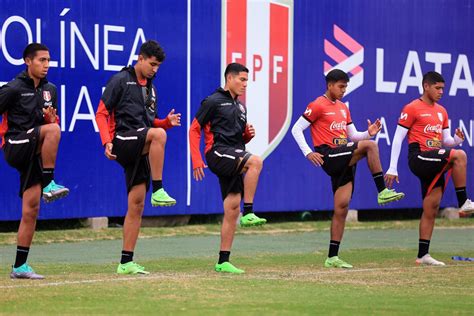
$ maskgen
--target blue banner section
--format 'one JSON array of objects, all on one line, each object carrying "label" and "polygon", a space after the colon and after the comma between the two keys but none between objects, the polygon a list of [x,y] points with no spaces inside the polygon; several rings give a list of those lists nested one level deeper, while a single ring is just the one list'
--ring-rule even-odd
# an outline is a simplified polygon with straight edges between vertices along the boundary
[{"label": "blue banner section", "polygon": [[[69,197],[51,204],[41,204],[41,219],[105,216],[124,216],[127,206],[126,191],[123,170],[118,164],[105,158],[94,117],[103,88],[110,77],[125,65],[134,63],[140,45],[146,39],[157,39],[164,48],[167,56],[157,75],[159,117],[164,117],[173,108],[182,114],[182,126],[169,130],[163,180],[167,191],[179,202],[172,208],[152,208],[147,194],[144,215],[202,214],[223,212],[218,179],[207,169],[204,181],[197,183],[191,177],[187,135],[187,127],[204,98],[221,85],[223,50],[233,40],[227,2],[218,0],[206,1],[175,0],[135,1],[132,8],[129,1],[32,1],[24,2],[0,0],[0,82],[6,83],[25,68],[20,54],[29,42],[38,41],[49,46],[52,60],[48,78],[58,89],[62,135],[56,169],[56,180],[72,189]],[[401,108],[421,94],[421,74],[431,70],[441,71],[446,81],[446,89],[440,103],[446,107],[451,121],[451,131],[460,126],[466,136],[462,149],[473,157],[474,85],[472,75],[474,52],[474,39],[465,33],[474,27],[473,14],[474,1],[463,0],[450,2],[440,0],[404,1],[285,1],[243,0],[245,11],[234,12],[242,21],[246,53],[263,50],[258,60],[247,54],[246,63],[252,74],[266,73],[271,83],[286,60],[266,61],[265,57],[272,54],[272,41],[281,34],[272,34],[272,14],[287,18],[290,22],[288,47],[282,47],[293,54],[287,54],[290,76],[290,124],[280,127],[284,137],[267,150],[255,201],[256,211],[330,210],[333,204],[329,177],[320,169],[312,166],[301,153],[288,128],[298,119],[309,103],[325,91],[324,72],[332,68],[344,68],[351,73],[350,90],[343,101],[348,102],[353,120],[358,130],[366,130],[366,119],[382,118],[383,128],[377,139],[384,172],[388,168],[392,142]],[[6,164],[1,152],[0,157],[0,220],[15,220],[21,218],[21,201],[18,196],[19,178],[17,172]],[[410,172],[407,162],[407,145],[405,140],[399,164],[400,184],[396,187],[407,195],[404,200],[388,207],[407,208],[422,207],[419,180]],[[351,208],[364,209],[378,208],[375,188],[365,160],[359,163]],[[451,182],[442,201],[442,206],[457,205]],[[261,21],[264,36],[256,41],[251,29]],[[468,161],[468,192],[472,192],[472,179],[473,161]],[[288,11],[277,10],[270,3],[281,3]],[[247,104],[249,113],[264,104]],[[275,133],[269,123],[269,131],[257,129],[257,133]],[[267,103],[268,117],[272,120],[271,107]],[[259,84],[251,79],[248,86]],[[307,130],[307,142],[312,141]],[[248,90],[247,99],[252,100]]]}]

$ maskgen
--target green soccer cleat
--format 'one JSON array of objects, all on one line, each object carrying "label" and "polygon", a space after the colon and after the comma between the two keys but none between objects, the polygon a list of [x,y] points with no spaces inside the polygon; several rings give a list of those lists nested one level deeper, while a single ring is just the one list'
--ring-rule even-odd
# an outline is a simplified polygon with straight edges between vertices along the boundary
[{"label": "green soccer cleat", "polygon": [[138,274],[142,274],[146,275],[151,273],[147,271],[145,271],[145,268],[132,261],[133,262],[128,262],[124,264],[119,264],[117,268],[117,273],[119,274],[126,275],[133,274],[131,275]]},{"label": "green soccer cleat", "polygon": [[151,199],[151,203],[153,207],[164,206],[172,206],[176,204],[176,200],[168,195],[168,193],[162,188],[152,194]]},{"label": "green soccer cleat", "polygon": [[224,262],[220,264],[217,263],[215,266],[215,271],[218,272],[222,272],[236,274],[241,274],[245,273],[245,271],[236,267],[229,262]]},{"label": "green soccer cleat", "polygon": [[324,264],[325,267],[328,268],[335,268],[352,269],[353,267],[352,265],[344,261],[337,256],[332,256],[334,257],[327,258]]},{"label": "green soccer cleat", "polygon": [[258,217],[254,213],[250,213],[246,215],[241,217],[240,220],[240,226],[243,227],[259,226],[264,225],[267,221],[266,219]]},{"label": "green soccer cleat", "polygon": [[12,271],[10,274],[10,278],[13,279],[28,279],[37,280],[44,279],[44,276],[38,274],[26,263],[24,263],[24,264],[17,268],[12,267]]},{"label": "green soccer cleat", "polygon": [[56,184],[53,179],[44,189],[43,187],[42,196],[44,202],[49,203],[62,198],[66,197],[69,193],[69,189],[61,185],[57,184]]},{"label": "green soccer cleat", "polygon": [[385,188],[384,190],[378,193],[378,204],[381,205],[385,205],[391,202],[397,201],[402,199],[403,197],[404,199],[405,194],[400,192],[396,192],[395,190],[390,190],[392,189]]}]

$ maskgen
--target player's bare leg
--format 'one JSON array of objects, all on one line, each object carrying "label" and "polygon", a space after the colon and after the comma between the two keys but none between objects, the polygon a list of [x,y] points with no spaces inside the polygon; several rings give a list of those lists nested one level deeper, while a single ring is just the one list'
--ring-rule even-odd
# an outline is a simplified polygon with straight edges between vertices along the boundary
[{"label": "player's bare leg", "polygon": [[256,216],[253,211],[253,203],[257,187],[260,174],[263,167],[263,162],[262,158],[256,155],[252,155],[246,162],[242,169],[242,173],[245,173],[244,180],[244,207],[243,214],[240,220],[240,225],[243,227],[256,226],[263,225],[267,222],[266,219]]},{"label": "player's bare leg", "polygon": [[221,240],[219,256],[219,260],[215,267],[215,271],[219,272],[223,272],[239,274],[244,273],[244,271],[235,267],[235,266],[231,264],[229,259],[237,223],[237,221],[240,211],[241,193],[229,193],[223,202],[224,206],[224,215],[222,224],[221,229]]},{"label": "player's bare leg", "polygon": [[331,237],[329,250],[328,257],[325,262],[325,267],[344,268],[353,268],[349,263],[345,262],[338,257],[339,246],[341,241],[343,237],[346,219],[351,198],[353,185],[352,182],[350,182],[337,189],[334,195],[334,212],[333,217],[331,223]]},{"label": "player's bare leg", "polygon": [[418,264],[436,265],[439,266],[445,265],[444,263],[436,260],[432,258],[429,254],[429,247],[435,223],[436,216],[438,212],[442,195],[442,187],[436,187],[423,199],[423,212],[420,220],[419,231],[419,250],[416,262]]}]

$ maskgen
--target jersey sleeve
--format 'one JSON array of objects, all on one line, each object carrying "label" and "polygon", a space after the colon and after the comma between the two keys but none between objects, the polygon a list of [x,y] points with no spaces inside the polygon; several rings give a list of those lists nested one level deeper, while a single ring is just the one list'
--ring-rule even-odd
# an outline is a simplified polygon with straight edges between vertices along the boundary
[{"label": "jersey sleeve", "polygon": [[16,94],[16,89],[13,87],[11,83],[8,83],[0,87],[0,114],[2,114],[7,111],[10,106],[14,102]]},{"label": "jersey sleeve", "polygon": [[352,124],[353,123],[352,120],[351,116],[350,111],[346,104],[344,104],[347,116],[346,123],[348,125]]},{"label": "jersey sleeve", "polygon": [[201,127],[205,126],[213,117],[214,113],[215,103],[210,101],[207,97],[206,99],[202,101],[201,105],[197,112],[195,116],[195,118]]},{"label": "jersey sleeve", "polygon": [[112,109],[117,105],[120,100],[122,96],[123,90],[121,83],[121,79],[116,76],[113,76],[109,81],[106,86],[101,98],[101,100],[106,108],[109,112],[112,112]]},{"label": "jersey sleeve", "polygon": [[448,114],[446,110],[446,109],[443,108],[443,119],[442,128],[444,129],[448,129],[449,127],[449,121]]},{"label": "jersey sleeve", "polygon": [[414,108],[409,105],[406,105],[403,109],[401,113],[397,124],[407,129],[410,129],[413,125],[416,119],[415,114]]},{"label": "jersey sleeve", "polygon": [[311,123],[315,122],[318,118],[319,117],[318,108],[316,101],[312,101],[314,102],[309,103],[307,107],[302,116],[305,119],[310,123]]}]

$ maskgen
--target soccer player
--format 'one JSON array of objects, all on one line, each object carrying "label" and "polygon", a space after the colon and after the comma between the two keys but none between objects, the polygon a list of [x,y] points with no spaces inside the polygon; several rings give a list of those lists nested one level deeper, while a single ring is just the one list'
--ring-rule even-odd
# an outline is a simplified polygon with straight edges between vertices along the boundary
[{"label": "soccer player", "polygon": [[171,206],[176,204],[176,200],[169,196],[163,188],[162,177],[165,145],[167,137],[165,130],[175,126],[180,126],[180,114],[175,114],[172,109],[165,119],[158,119],[156,106],[157,98],[156,89],[152,82],[160,66],[165,58],[165,54],[161,46],[156,41],[150,40],[142,44],[136,64],[122,69],[109,80],[101,98],[96,117],[102,143],[105,148],[105,156],[111,160],[115,160],[124,168],[126,184],[128,195],[128,208],[123,227],[123,249],[120,263],[117,269],[118,274],[150,274],[144,268],[133,261],[134,250],[139,233],[146,194],[149,188],[151,171],[152,183],[152,189],[151,202],[152,206]]},{"label": "soccer player", "polygon": [[205,152],[206,160],[211,171],[218,176],[222,195],[224,211],[224,217],[221,230],[221,242],[218,262],[215,266],[215,271],[241,274],[245,271],[237,268],[229,262],[230,252],[236,228],[236,224],[240,211],[240,205],[243,194],[244,204],[243,215],[240,220],[241,226],[253,226],[266,224],[266,220],[255,215],[253,211],[253,201],[263,163],[260,157],[245,151],[245,146],[255,135],[255,130],[252,125],[247,123],[247,110],[245,105],[237,98],[245,93],[248,79],[248,69],[243,65],[236,63],[230,63],[225,70],[225,88],[218,88],[214,93],[203,100],[190,128],[189,135],[193,167],[193,176],[198,182],[204,178],[204,169],[208,167],[203,162],[200,150],[201,129],[204,129],[205,141]]},{"label": "soccer player", "polygon": [[59,142],[61,134],[56,113],[57,105],[57,93],[56,86],[48,81],[46,77],[49,67],[50,57],[49,50],[44,44],[33,43],[24,48],[23,57],[27,69],[19,74],[16,78],[0,88],[0,114],[2,114],[2,123],[0,127],[0,135],[5,158],[8,164],[18,170],[20,177],[20,189],[19,194],[22,199],[22,216],[17,237],[17,248],[16,257],[10,277],[14,279],[44,279],[42,275],[36,274],[28,264],[27,259],[34,234],[39,210],[41,197],[46,203],[65,197],[70,190],[54,182],[54,171]]},{"label": "soccer player", "polygon": [[[328,256],[325,262],[325,267],[346,268],[354,267],[338,257],[339,247],[343,236],[346,217],[354,188],[354,180],[356,165],[359,160],[367,157],[367,163],[378,191],[378,203],[382,205],[402,199],[404,194],[387,189],[385,185],[377,145],[371,138],[381,130],[381,124],[378,118],[373,124],[368,120],[368,130],[360,133],[353,124],[350,112],[346,105],[340,101],[345,93],[349,78],[346,73],[335,68],[326,75],[326,83],[327,89],[324,95],[311,102],[305,111],[292,128],[292,134],[306,158],[316,166],[321,166],[326,173],[331,177],[332,187],[334,198],[334,213],[331,226],[331,236]],[[314,151],[309,147],[305,140],[303,131],[310,126],[314,147]]]},{"label": "soccer player", "polygon": [[409,152],[408,156],[409,168],[420,180],[423,204],[423,211],[419,228],[419,249],[416,264],[444,266],[444,263],[431,257],[429,253],[429,248],[436,217],[445,186],[445,172],[451,170],[459,206],[461,212],[470,213],[474,212],[474,203],[467,198],[466,185],[466,173],[467,157],[465,151],[458,149],[450,149],[444,147],[454,147],[462,143],[464,139],[464,135],[460,129],[456,129],[454,137],[450,135],[448,116],[446,109],[438,103],[443,94],[445,83],[444,79],[439,73],[432,71],[425,74],[422,81],[423,89],[423,95],[405,106],[400,116],[392,145],[390,166],[385,176],[387,186],[391,188],[394,181],[399,182],[397,168],[402,142],[408,133]]}]

